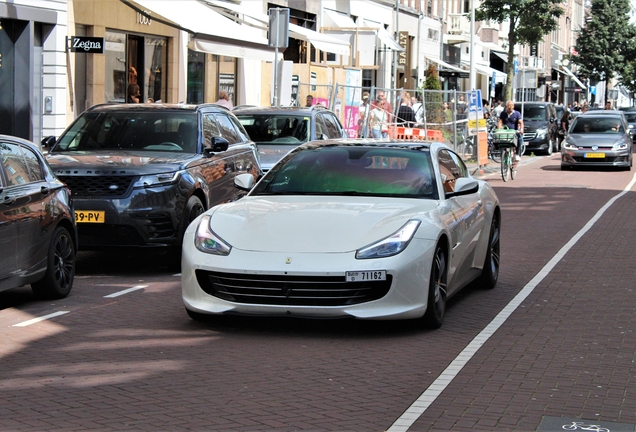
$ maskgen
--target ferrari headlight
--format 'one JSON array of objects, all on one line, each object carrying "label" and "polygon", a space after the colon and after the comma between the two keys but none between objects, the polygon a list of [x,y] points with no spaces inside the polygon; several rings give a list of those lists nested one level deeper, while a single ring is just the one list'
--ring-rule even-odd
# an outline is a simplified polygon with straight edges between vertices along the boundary
[{"label": "ferrari headlight", "polygon": [[420,221],[415,220],[411,220],[393,234],[377,242],[362,248],[356,252],[356,259],[368,259],[390,257],[398,254],[406,248],[412,239],[416,231],[420,224]]},{"label": "ferrari headlight", "polygon": [[164,186],[176,182],[181,174],[181,171],[174,172],[164,173],[150,175],[146,175],[142,176],[135,182],[134,187],[151,187]]},{"label": "ferrari headlight", "polygon": [[210,228],[210,215],[203,215],[200,220],[196,232],[194,242],[197,249],[202,252],[217,255],[228,256],[232,248],[229,244],[216,235]]}]

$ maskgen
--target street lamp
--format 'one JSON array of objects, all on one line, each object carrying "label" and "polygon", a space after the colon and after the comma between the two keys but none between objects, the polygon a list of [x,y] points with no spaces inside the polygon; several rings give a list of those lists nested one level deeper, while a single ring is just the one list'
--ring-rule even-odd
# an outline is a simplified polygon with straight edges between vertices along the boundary
[{"label": "street lamp", "polygon": [[470,69],[469,74],[470,90],[472,91],[476,89],[476,83],[475,60],[475,44],[474,40],[475,28],[475,13],[474,0],[470,1],[471,10],[470,33]]}]

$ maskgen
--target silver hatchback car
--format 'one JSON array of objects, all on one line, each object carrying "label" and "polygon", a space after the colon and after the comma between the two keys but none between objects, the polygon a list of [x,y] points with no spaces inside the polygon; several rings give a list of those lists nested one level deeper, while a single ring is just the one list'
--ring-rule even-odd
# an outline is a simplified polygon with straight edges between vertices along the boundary
[{"label": "silver hatchback car", "polygon": [[630,170],[632,166],[632,141],[629,126],[622,112],[614,111],[615,115],[601,110],[599,113],[589,112],[579,116],[574,120],[563,143],[561,151],[561,170],[582,166],[591,166],[600,167],[604,166],[615,167],[621,167]]}]

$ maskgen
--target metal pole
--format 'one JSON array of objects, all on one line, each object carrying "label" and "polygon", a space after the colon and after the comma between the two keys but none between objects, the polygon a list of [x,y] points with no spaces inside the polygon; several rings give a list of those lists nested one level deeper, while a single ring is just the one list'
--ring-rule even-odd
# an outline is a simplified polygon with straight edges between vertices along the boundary
[{"label": "metal pole", "polygon": [[[392,75],[392,87],[393,89],[397,88],[397,74],[398,52],[394,49]],[[395,5],[395,11],[396,15],[395,24],[395,39],[399,41],[399,0],[396,0]],[[395,104],[394,100],[392,104]]]},{"label": "metal pole", "polygon": [[[273,91],[274,89],[273,105],[278,108],[278,81],[277,83],[278,77],[278,55],[279,35],[278,30],[279,26],[277,21],[275,36],[276,43],[275,46],[275,54],[273,68],[273,74],[274,82]],[[275,8],[278,20],[280,20],[279,8]]]},{"label": "metal pole", "polygon": [[470,4],[471,6],[470,36],[470,70],[469,74],[470,86],[470,90],[476,90],[476,82],[475,59],[475,42],[474,38],[475,32],[475,13],[474,0],[471,0]]}]

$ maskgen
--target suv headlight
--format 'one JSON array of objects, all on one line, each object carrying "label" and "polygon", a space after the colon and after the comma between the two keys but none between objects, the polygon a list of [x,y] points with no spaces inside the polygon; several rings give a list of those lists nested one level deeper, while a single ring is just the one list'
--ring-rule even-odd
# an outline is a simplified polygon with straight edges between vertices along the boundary
[{"label": "suv headlight", "polygon": [[200,220],[194,238],[195,247],[200,251],[205,253],[223,256],[228,256],[232,248],[229,244],[216,235],[210,228],[210,215],[204,214]]},{"label": "suv headlight", "polygon": [[624,150],[628,148],[628,144],[626,142],[622,141],[618,141],[613,145],[612,150]]},{"label": "suv headlight", "polygon": [[390,257],[398,254],[401,252],[408,246],[421,222],[416,220],[411,220],[393,234],[377,242],[359,249],[356,253],[356,259],[368,259]]},{"label": "suv headlight", "polygon": [[182,172],[183,171],[175,171],[177,172],[162,173],[158,174],[146,175],[142,176],[134,183],[133,187],[153,187],[164,186],[169,184],[174,183],[178,180]]},{"label": "suv headlight", "polygon": [[545,138],[548,132],[548,129],[546,128],[540,128],[536,130],[537,138],[543,139],[544,138]]}]

